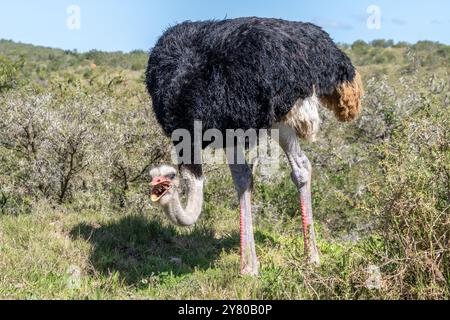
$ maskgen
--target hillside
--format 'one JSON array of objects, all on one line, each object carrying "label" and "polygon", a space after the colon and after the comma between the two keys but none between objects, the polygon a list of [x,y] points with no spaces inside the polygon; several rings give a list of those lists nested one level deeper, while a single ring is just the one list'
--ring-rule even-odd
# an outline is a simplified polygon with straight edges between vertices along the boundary
[{"label": "hillside", "polygon": [[148,57],[146,52],[112,53],[93,51],[85,53],[40,47],[0,39],[0,298],[167,299],[446,299],[450,297],[449,133],[450,123],[450,46],[424,41],[413,45],[382,40],[341,45],[361,71],[365,86],[364,111],[358,120],[349,124],[338,123],[325,109],[321,111],[323,126],[317,142],[302,144],[313,165],[313,202],[323,266],[317,268],[309,266],[304,258],[297,193],[290,179],[287,163],[283,156],[280,174],[268,175],[257,169],[254,195],[255,233],[262,274],[258,278],[239,277],[239,229],[238,204],[227,166],[207,166],[204,210],[199,224],[189,229],[174,228],[149,201],[149,168],[170,159],[170,144],[156,124],[144,83],[144,72]]}]

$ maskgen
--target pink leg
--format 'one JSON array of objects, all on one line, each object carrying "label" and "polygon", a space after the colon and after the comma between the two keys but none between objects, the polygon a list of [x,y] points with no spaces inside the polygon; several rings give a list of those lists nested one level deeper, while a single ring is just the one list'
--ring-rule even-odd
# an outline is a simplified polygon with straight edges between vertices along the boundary
[{"label": "pink leg", "polygon": [[280,144],[286,154],[292,169],[292,180],[299,190],[303,232],[305,252],[308,256],[311,263],[316,264],[320,264],[319,254],[317,247],[313,219],[311,197],[311,177],[312,169],[309,161],[301,149],[295,131],[291,128],[285,125],[281,125],[278,127],[280,135]]},{"label": "pink leg", "polygon": [[312,211],[311,195],[310,188],[310,182],[308,182],[307,185],[300,189],[300,201],[302,221],[303,233],[304,238],[305,254],[307,254],[311,263],[318,265],[320,264],[319,254],[318,252],[314,227]]},{"label": "pink leg", "polygon": [[[303,232],[305,248],[309,247],[308,233],[309,225],[308,217],[307,204],[306,200],[304,198],[300,197],[301,212],[302,222]],[[309,252],[304,252],[307,253]]]}]

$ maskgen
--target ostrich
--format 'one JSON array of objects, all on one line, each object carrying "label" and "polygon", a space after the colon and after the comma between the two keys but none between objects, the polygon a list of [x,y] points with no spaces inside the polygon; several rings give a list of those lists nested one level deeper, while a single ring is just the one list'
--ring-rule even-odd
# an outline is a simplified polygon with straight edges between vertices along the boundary
[{"label": "ostrich", "polygon": [[[174,131],[181,128],[193,133],[195,121],[201,121],[203,132],[209,129],[217,129],[224,133],[227,129],[267,129],[274,128],[279,130],[279,143],[286,155],[292,170],[291,177],[299,193],[305,251],[311,263],[320,264],[314,228],[311,200],[311,163],[301,149],[298,138],[314,141],[320,122],[318,107],[323,106],[333,111],[340,121],[347,122],[356,118],[360,111],[362,91],[361,78],[347,55],[338,48],[327,33],[314,24],[264,18],[250,17],[217,21],[185,22],[169,28],[160,38],[150,54],[146,77],[147,89],[152,98],[154,113],[165,134],[171,136]],[[160,205],[170,221],[179,226],[191,226],[197,222],[202,211],[204,178],[201,163],[180,163],[179,168],[181,176],[187,185],[187,203],[183,208],[178,191],[180,183],[175,167],[165,165],[154,168],[150,173],[152,178],[151,200]],[[258,275],[258,262],[255,250],[251,208],[252,174],[251,166],[247,164],[237,164],[230,161],[229,166],[240,204],[241,274]],[[241,150],[245,146],[235,146]]]}]

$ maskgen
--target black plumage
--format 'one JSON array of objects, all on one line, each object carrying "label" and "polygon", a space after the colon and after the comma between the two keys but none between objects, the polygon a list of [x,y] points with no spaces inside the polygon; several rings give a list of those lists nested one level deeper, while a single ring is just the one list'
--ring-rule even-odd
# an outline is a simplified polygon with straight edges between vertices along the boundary
[{"label": "black plumage", "polygon": [[270,128],[272,124],[281,120],[291,109],[297,100],[310,97],[315,93],[319,96],[331,95],[341,83],[354,81],[356,71],[350,60],[335,44],[327,33],[314,24],[273,19],[251,17],[219,21],[185,22],[170,28],[163,34],[150,54],[146,77],[147,87],[152,98],[154,110],[158,121],[167,135],[171,135],[174,130],[183,128],[192,131],[194,121],[202,121],[203,130],[215,128],[223,131],[230,129]]}]

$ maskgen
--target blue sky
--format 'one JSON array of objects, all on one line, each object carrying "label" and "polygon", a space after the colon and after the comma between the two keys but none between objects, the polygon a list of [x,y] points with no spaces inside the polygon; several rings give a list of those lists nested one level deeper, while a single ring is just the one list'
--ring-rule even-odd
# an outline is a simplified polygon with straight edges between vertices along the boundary
[{"label": "blue sky", "polygon": [[[350,43],[359,38],[368,41],[379,38],[393,39],[399,41],[415,42],[419,40],[431,40],[450,44],[450,0],[440,0],[415,1],[407,0],[342,0],[338,1],[322,0],[144,0],[18,0],[0,0],[0,38],[41,45],[84,51],[95,49],[111,51],[141,49],[147,50],[152,47],[160,34],[169,26],[181,21],[190,20],[233,18],[243,16],[277,17],[286,19],[313,22],[322,26],[338,42]],[[370,14],[366,12],[370,5],[378,6],[381,11],[380,19],[381,23],[380,29],[369,29],[366,24]],[[73,4],[80,8],[80,29],[70,30],[67,25],[67,21],[72,15],[67,13],[67,8]]]}]

